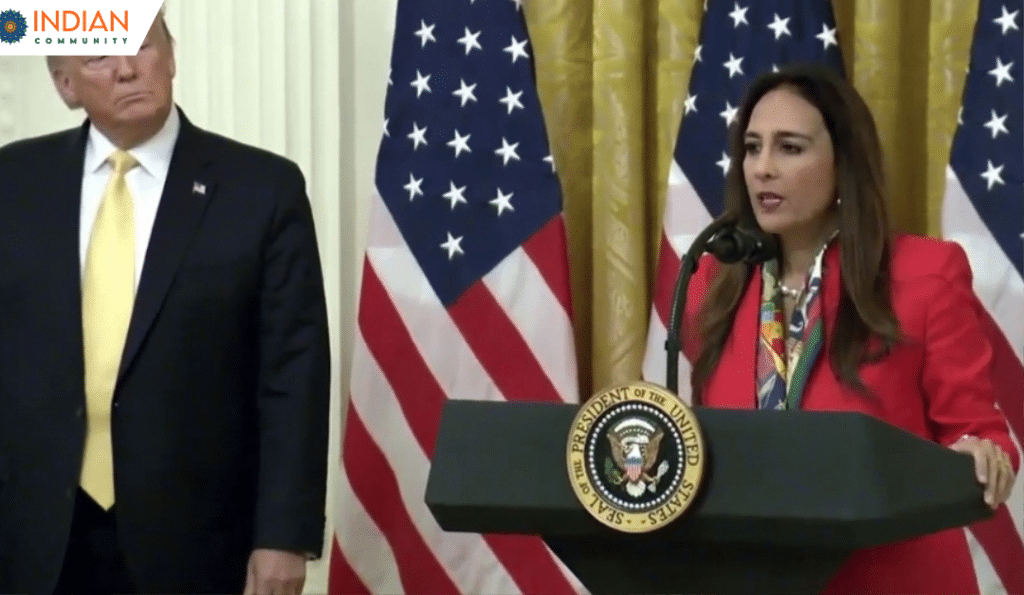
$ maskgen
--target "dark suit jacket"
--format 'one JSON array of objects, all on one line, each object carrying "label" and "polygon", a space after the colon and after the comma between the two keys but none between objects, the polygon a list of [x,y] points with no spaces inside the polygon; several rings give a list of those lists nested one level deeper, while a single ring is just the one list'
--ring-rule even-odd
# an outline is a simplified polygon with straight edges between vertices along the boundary
[{"label": "dark suit jacket", "polygon": [[[1004,386],[994,379],[998,358],[1010,349],[972,290],[972,272],[963,249],[956,243],[902,234],[891,245],[892,306],[906,339],[887,356],[860,368],[860,378],[874,395],[868,398],[840,383],[828,357],[840,296],[840,263],[838,246],[834,243],[825,253],[822,294],[826,341],[806,383],[802,408],[809,410],[860,411],[939,444],[950,445],[966,433],[990,439],[1010,454],[1015,470],[1019,465],[1019,456],[1004,418],[995,405],[997,390],[1022,392],[1024,386]],[[930,594],[979,592],[963,530],[954,529],[854,553],[830,584],[825,593]],[[762,283],[760,269],[756,267],[738,308],[731,332],[718,364],[705,389],[704,402],[709,407],[754,409],[756,399],[756,355]],[[694,277],[687,306],[687,329],[696,329],[696,318],[717,265],[707,258]],[[687,356],[694,361],[700,344],[692,334],[685,340]]]},{"label": "dark suit jacket", "polygon": [[[329,353],[323,281],[310,208],[301,171],[288,160],[195,128],[181,113],[181,125],[140,280],[112,409],[117,522],[130,571],[140,592],[242,592],[249,551],[259,547],[318,553],[323,543],[329,396]],[[85,434],[79,250],[80,191],[88,121],[80,128],[12,144],[0,149],[0,592],[49,593],[54,587],[62,564],[81,466]]]}]

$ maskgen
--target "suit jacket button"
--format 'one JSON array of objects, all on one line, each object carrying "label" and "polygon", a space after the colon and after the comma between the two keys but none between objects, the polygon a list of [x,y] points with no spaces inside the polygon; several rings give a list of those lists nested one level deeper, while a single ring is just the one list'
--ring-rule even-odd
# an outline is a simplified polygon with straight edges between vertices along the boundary
[{"label": "suit jacket button", "polygon": [[73,488],[68,488],[66,491],[66,497],[69,499],[73,499],[75,490],[75,488],[71,487]]},{"label": "suit jacket button", "polygon": [[78,418],[82,418],[84,414],[84,409],[81,405],[76,409],[75,416]]}]

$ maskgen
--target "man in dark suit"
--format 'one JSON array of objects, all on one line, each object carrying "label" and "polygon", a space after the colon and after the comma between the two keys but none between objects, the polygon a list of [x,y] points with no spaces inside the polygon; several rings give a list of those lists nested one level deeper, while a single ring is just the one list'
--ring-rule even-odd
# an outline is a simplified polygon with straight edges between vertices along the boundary
[{"label": "man in dark suit", "polygon": [[89,119],[80,128],[0,147],[0,592],[301,593],[307,560],[322,554],[329,402],[329,348],[321,267],[303,175],[291,161],[198,129],[172,104],[173,42],[160,15],[135,57],[97,56],[50,58],[55,85],[68,106],[83,107]]}]

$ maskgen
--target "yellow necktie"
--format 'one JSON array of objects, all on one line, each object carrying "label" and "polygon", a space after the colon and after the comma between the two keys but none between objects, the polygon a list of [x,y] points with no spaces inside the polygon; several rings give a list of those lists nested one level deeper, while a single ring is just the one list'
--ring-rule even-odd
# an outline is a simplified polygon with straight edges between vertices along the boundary
[{"label": "yellow necktie", "polygon": [[113,395],[134,300],[135,239],[133,202],[125,180],[125,173],[138,163],[125,151],[116,150],[109,159],[114,169],[101,203],[91,234],[82,285],[82,311],[87,411],[87,433],[81,481],[82,488],[105,509],[109,509],[114,501],[112,444],[111,439],[111,409]]}]

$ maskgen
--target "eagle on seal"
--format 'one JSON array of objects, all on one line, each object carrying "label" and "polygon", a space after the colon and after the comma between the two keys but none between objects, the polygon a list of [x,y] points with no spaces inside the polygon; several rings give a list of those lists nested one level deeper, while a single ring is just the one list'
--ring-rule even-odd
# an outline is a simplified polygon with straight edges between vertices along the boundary
[{"label": "eagle on seal", "polygon": [[648,437],[641,434],[632,434],[620,435],[611,430],[606,434],[610,443],[612,458],[617,467],[625,472],[619,484],[626,483],[634,484],[657,481],[649,473],[657,460],[661,441],[664,434],[662,430],[658,429]]}]

